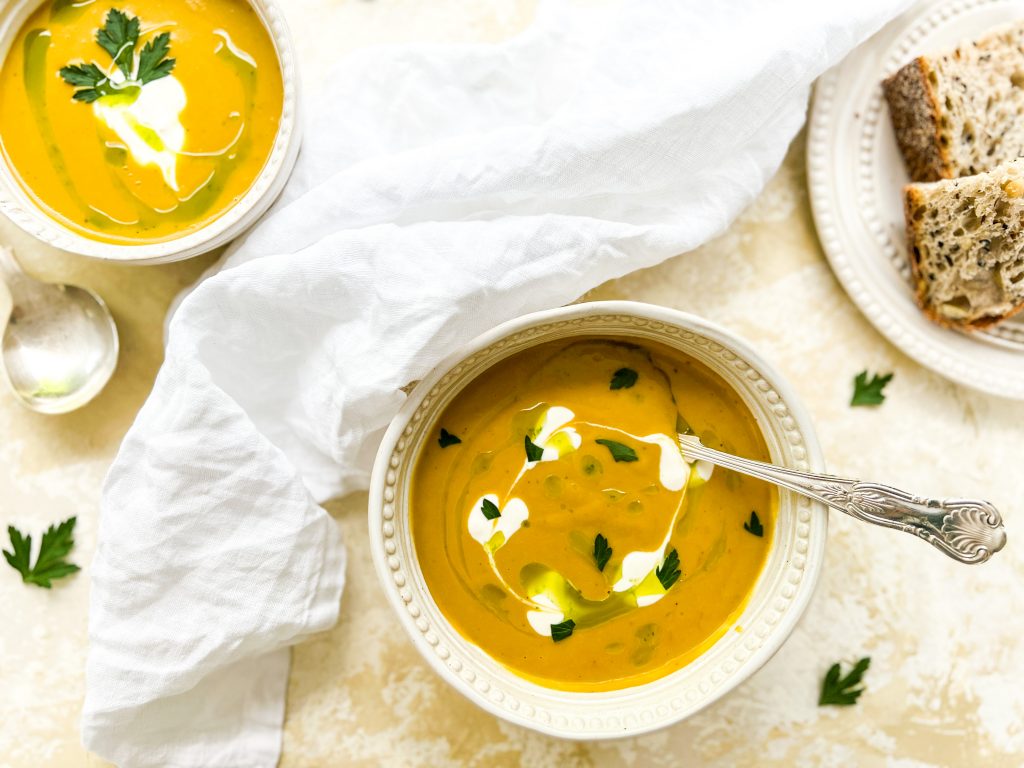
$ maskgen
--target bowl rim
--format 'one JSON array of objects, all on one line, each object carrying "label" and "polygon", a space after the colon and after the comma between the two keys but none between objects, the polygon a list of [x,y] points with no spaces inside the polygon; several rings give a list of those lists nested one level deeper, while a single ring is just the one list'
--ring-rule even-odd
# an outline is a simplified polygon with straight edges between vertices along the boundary
[{"label": "bowl rim", "polygon": [[[210,251],[238,237],[266,212],[283,190],[297,159],[302,134],[297,63],[292,36],[278,0],[244,0],[254,10],[270,36],[276,52],[281,73],[283,90],[281,114],[274,141],[260,171],[242,197],[219,216],[200,228],[182,237],[151,243],[129,244],[109,243],[91,239],[67,227],[47,213],[26,190],[4,152],[0,152],[0,212],[23,230],[41,242],[72,253],[108,262],[128,264],[161,264],[190,258]],[[0,0],[0,65],[6,58],[13,42],[28,16],[46,0]]]},{"label": "bowl rim", "polygon": [[[395,556],[385,550],[384,527],[391,524],[384,507],[391,506],[395,517],[409,512],[399,499],[387,498],[386,485],[394,482],[396,466],[391,457],[426,399],[433,398],[440,381],[463,362],[504,339],[548,323],[606,315],[659,323],[688,331],[733,353],[776,392],[802,439],[806,463],[811,471],[824,472],[824,461],[810,415],[789,382],[743,338],[721,326],[696,315],[649,303],[629,301],[594,301],[530,313],[505,322],[485,332],[444,357],[415,386],[386,431],[374,460],[369,491],[368,517],[371,552],[379,582],[412,643],[441,678],[482,709],[509,722],[551,736],[572,740],[604,740],[630,737],[662,729],[694,715],[732,691],[766,663],[787,640],[805,612],[816,589],[824,562],[828,517],[825,506],[806,499],[801,501],[810,511],[802,579],[784,610],[780,610],[775,632],[756,647],[724,684],[682,713],[660,721],[627,723],[620,733],[597,733],[563,723],[544,722],[503,706],[458,673],[438,651],[436,638],[430,643],[410,608],[413,602],[402,598],[403,587],[387,561]],[[581,702],[628,695],[665,682],[681,669],[653,681],[625,689],[595,693],[564,692],[525,681],[546,692]],[[486,656],[486,652],[461,636],[441,614],[441,619],[468,650]],[[428,588],[419,597],[437,605]],[[724,636],[694,661],[709,656]],[[408,449],[416,456],[421,443],[416,443]],[[780,540],[773,537],[773,549]]]}]

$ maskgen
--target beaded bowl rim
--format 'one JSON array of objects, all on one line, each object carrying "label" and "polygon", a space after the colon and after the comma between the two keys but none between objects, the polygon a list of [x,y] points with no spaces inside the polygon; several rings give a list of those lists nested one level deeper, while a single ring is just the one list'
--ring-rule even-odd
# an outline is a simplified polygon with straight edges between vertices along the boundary
[{"label": "beaded bowl rim", "polygon": [[[281,72],[283,91],[281,113],[275,139],[259,173],[241,198],[216,219],[183,237],[153,243],[127,244],[108,243],[91,239],[70,229],[45,212],[22,186],[6,157],[0,152],[0,212],[23,230],[45,244],[76,254],[105,261],[128,264],[161,264],[190,258],[212,250],[239,236],[266,212],[282,191],[294,167],[301,142],[299,79],[293,40],[278,0],[244,0],[253,8],[272,40]],[[16,36],[27,19],[45,0],[0,0],[0,63],[5,60]]]},{"label": "beaded bowl rim", "polygon": [[822,505],[787,491],[780,491],[778,525],[767,562],[747,606],[733,627],[692,663],[657,680],[634,687],[602,693],[578,693],[550,689],[519,677],[459,635],[445,618],[425,585],[408,529],[407,481],[435,417],[468,382],[504,357],[544,341],[572,336],[616,336],[656,341],[692,355],[727,380],[751,410],[774,460],[802,469],[823,471],[823,457],[809,416],[789,384],[749,344],[722,327],[687,313],[643,303],[615,301],[586,303],[530,314],[500,325],[447,357],[416,385],[383,438],[372,473],[368,510],[372,556],[381,585],[416,648],[441,677],[484,710],[515,724],[561,738],[587,740],[627,737],[663,728],[692,715],[726,694],[760,668],[790,635],[810,601],[823,563],[827,531],[827,512]]}]

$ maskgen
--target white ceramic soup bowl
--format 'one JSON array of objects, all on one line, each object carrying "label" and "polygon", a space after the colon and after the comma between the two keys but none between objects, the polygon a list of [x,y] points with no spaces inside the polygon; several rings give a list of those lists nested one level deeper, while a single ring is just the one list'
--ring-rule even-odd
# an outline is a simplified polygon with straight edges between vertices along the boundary
[{"label": "white ceramic soup bowl", "polygon": [[436,418],[470,381],[497,362],[521,350],[552,340],[581,336],[613,337],[637,342],[654,341],[677,349],[706,364],[735,390],[752,413],[775,463],[802,470],[823,471],[821,453],[811,422],[792,389],[757,352],[730,332],[698,317],[652,305],[629,302],[595,302],[536,313],[508,322],[481,336],[439,364],[413,391],[386,433],[375,462],[369,501],[369,520],[372,552],[382,586],[416,647],[441,676],[472,701],[497,716],[544,733],[571,739],[602,739],[640,734],[678,722],[720,698],[762,666],[787,639],[809,602],[823,562],[828,516],[823,506],[788,491],[780,491],[778,518],[769,557],[747,606],[737,622],[743,631],[730,631],[695,661],[659,680],[618,691],[595,693],[567,692],[546,688],[517,676],[460,635],[446,620],[424,581],[409,527],[409,483],[422,446],[436,435],[430,430]]},{"label": "white ceramic soup bowl", "polygon": [[[139,264],[159,264],[189,258],[209,251],[228,242],[241,234],[266,211],[282,191],[297,158],[300,142],[300,128],[298,118],[298,94],[299,86],[295,54],[290,33],[277,0],[247,0],[255,10],[272,38],[281,68],[283,87],[282,111],[275,141],[261,171],[243,197],[219,217],[201,228],[185,236],[162,242],[132,245],[105,243],[88,238],[68,228],[47,214],[22,187],[5,158],[0,155],[0,211],[21,228],[41,241],[67,251],[103,260]],[[42,0],[0,0],[0,63],[6,60],[10,47],[28,17],[42,4]]]}]

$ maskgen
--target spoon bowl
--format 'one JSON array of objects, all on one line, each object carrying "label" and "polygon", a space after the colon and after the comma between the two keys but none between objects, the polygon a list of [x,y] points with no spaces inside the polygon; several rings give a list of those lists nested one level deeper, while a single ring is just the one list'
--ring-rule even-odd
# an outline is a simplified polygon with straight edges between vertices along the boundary
[{"label": "spoon bowl", "polygon": [[0,247],[0,268],[9,296],[9,304],[4,307],[4,297],[0,297],[0,319],[6,320],[0,347],[0,355],[9,385],[18,399],[30,409],[47,414],[64,414],[85,405],[103,389],[115,370],[119,349],[117,329],[110,312],[101,298],[87,289],[75,285],[48,284],[30,277],[22,271],[11,251]]}]

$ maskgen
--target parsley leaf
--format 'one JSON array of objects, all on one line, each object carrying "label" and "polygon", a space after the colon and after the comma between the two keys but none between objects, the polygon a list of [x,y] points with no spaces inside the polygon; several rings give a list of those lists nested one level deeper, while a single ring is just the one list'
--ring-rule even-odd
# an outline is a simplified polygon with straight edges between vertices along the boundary
[{"label": "parsley leaf", "polygon": [[90,103],[108,93],[102,88],[109,83],[109,79],[95,63],[75,65],[65,66],[59,70],[59,74],[66,82],[80,88],[73,93],[73,100]]},{"label": "parsley leaf", "polygon": [[22,575],[24,580],[25,575],[31,571],[30,563],[31,551],[31,536],[25,537],[13,526],[9,526],[8,531],[12,547],[12,551],[3,550],[3,554],[9,565],[19,571]]},{"label": "parsley leaf", "polygon": [[662,586],[666,591],[680,578],[679,559],[677,550],[674,547],[664,560],[662,565],[656,569],[656,575]]},{"label": "parsley leaf", "polygon": [[850,672],[844,677],[840,677],[840,664],[836,663],[829,669],[823,681],[819,702],[819,706],[831,705],[842,706],[854,705],[864,690],[863,686],[857,688],[870,664],[870,657],[866,657],[859,660]]},{"label": "parsley leaf", "polygon": [[165,58],[169,51],[170,33],[164,32],[147,42],[141,51],[136,78],[140,83],[145,84],[169,75],[176,64],[176,59],[170,58]]},{"label": "parsley leaf", "polygon": [[442,449],[462,442],[460,438],[441,427],[438,443]]},{"label": "parsley leaf", "polygon": [[638,461],[638,456],[632,448],[616,441],[605,439],[597,439],[595,442],[608,448],[615,462],[633,462]]},{"label": "parsley leaf", "polygon": [[883,390],[893,377],[892,373],[881,375],[874,375],[869,381],[867,370],[858,374],[854,380],[854,392],[850,404],[852,406],[879,405],[886,399]]},{"label": "parsley leaf", "polygon": [[481,511],[487,520],[492,520],[500,517],[501,515],[499,508],[491,501],[485,498],[482,503],[481,507]]},{"label": "parsley leaf", "polygon": [[610,389],[615,390],[633,387],[638,378],[638,374],[635,370],[628,368],[620,368],[614,373],[610,383]]},{"label": "parsley leaf", "polygon": [[23,582],[33,584],[47,589],[51,588],[51,581],[65,577],[80,570],[78,566],[64,560],[74,545],[73,532],[76,522],[76,517],[72,517],[56,526],[51,525],[42,536],[39,553],[34,565],[30,567],[30,560],[32,540],[31,536],[25,536],[12,526],[7,527],[13,551],[4,550],[3,555],[7,562],[21,574]]},{"label": "parsley leaf", "polygon": [[758,537],[763,537],[763,527],[756,512],[752,510],[749,522],[743,524],[743,529]]},{"label": "parsley leaf", "polygon": [[524,441],[526,455],[529,462],[536,462],[541,460],[543,455],[543,449],[532,441],[528,435],[526,435]]},{"label": "parsley leaf", "polygon": [[132,70],[134,62],[134,52],[139,36],[140,26],[138,17],[129,17],[121,11],[116,9],[111,9],[106,16],[104,27],[97,31],[96,38],[97,43],[109,54],[124,75],[125,79],[132,79]]},{"label": "parsley leaf", "polygon": [[600,533],[596,535],[594,542],[593,554],[598,570],[603,572],[613,552],[612,548],[608,546],[608,539]]},{"label": "parsley leaf", "polygon": [[[158,35],[143,46],[136,64],[135,53],[140,33],[140,23],[138,17],[130,17],[120,10],[111,9],[106,16],[104,27],[97,31],[96,42],[109,54],[124,77],[125,85],[142,85],[169,75],[175,66],[176,60],[168,58],[171,33],[165,32]],[[116,91],[109,77],[96,63],[66,65],[58,71],[64,81],[75,87],[74,100],[89,103]]]},{"label": "parsley leaf", "polygon": [[560,623],[551,625],[551,637],[554,642],[558,642],[571,636],[575,627],[575,623],[571,618]]}]

